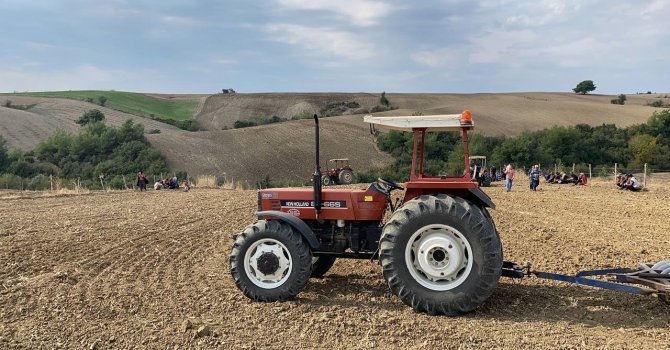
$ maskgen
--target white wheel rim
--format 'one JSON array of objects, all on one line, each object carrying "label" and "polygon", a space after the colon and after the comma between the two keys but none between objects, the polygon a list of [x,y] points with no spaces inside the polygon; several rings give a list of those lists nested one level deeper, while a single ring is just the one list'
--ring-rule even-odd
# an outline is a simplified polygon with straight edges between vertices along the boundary
[{"label": "white wheel rim", "polygon": [[292,270],[292,260],[289,252],[285,245],[274,239],[267,238],[256,241],[250,246],[245,255],[244,262],[245,273],[252,283],[259,287],[266,289],[270,289],[278,287],[285,283],[289,277]]},{"label": "white wheel rim", "polygon": [[452,289],[463,283],[467,278],[472,270],[473,262],[472,249],[468,241],[462,233],[450,226],[441,224],[431,224],[423,227],[415,232],[409,239],[405,252],[405,259],[409,272],[418,283],[431,290],[438,291],[444,291]]},{"label": "white wheel rim", "polygon": [[352,174],[351,174],[347,172],[345,174],[344,172],[343,178],[345,182],[350,182],[352,179]]}]

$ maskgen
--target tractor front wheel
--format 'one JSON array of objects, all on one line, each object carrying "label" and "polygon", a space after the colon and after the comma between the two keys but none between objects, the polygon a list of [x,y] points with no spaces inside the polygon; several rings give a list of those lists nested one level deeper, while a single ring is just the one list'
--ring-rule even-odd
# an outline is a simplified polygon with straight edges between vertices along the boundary
[{"label": "tractor front wheel", "polygon": [[322,175],[321,180],[323,186],[330,186],[332,183],[332,181],[329,175]]},{"label": "tractor front wheel", "polygon": [[295,232],[288,224],[275,220],[260,220],[256,223],[249,226],[236,238],[230,257],[231,273],[237,287],[242,291],[245,296],[257,301],[283,301],[294,297],[304,288],[310,276],[312,269],[310,248],[304,241],[299,233]]},{"label": "tractor front wheel", "polygon": [[353,171],[349,169],[345,169],[340,172],[338,176],[339,180],[339,183],[342,184],[347,185],[353,183],[354,178]]},{"label": "tractor front wheel", "polygon": [[493,222],[483,209],[478,208],[461,198],[441,194],[436,196],[422,196],[407,202],[393,214],[389,222],[385,225],[380,243],[380,260],[384,276],[388,283],[392,292],[400,297],[402,301],[418,312],[425,312],[432,315],[443,314],[454,316],[469,312],[485,301],[492,293],[502,272],[502,246]]}]

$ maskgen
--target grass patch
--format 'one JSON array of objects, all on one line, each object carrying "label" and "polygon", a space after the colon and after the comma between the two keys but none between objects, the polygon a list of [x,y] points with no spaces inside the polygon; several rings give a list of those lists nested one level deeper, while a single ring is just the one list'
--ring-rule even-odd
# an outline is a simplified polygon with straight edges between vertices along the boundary
[{"label": "grass patch", "polygon": [[165,119],[183,121],[192,119],[193,114],[199,103],[198,99],[176,100],[167,100],[155,98],[139,93],[116,91],[85,90],[81,91],[64,91],[42,92],[33,92],[17,93],[12,95],[40,97],[53,97],[75,99],[99,104],[99,97],[103,95],[106,99],[105,106],[116,110],[135,115],[151,118],[153,114],[154,119]]}]

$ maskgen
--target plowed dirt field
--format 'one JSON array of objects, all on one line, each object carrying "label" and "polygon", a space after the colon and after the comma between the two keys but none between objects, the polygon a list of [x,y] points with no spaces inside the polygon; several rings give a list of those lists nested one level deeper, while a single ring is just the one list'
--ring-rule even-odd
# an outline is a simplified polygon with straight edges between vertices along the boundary
[{"label": "plowed dirt field", "polygon": [[[643,297],[527,278],[522,281],[502,278],[492,298],[470,315],[454,318],[418,315],[390,293],[377,265],[368,261],[338,261],[324,279],[311,281],[297,300],[283,303],[254,303],[238,292],[229,273],[228,256],[232,242],[231,235],[253,222],[256,205],[256,192],[194,189],[190,192],[120,192],[65,196],[34,194],[0,193],[0,348],[124,349],[129,348],[174,349],[197,348],[516,348],[641,348],[670,348],[670,307],[653,297]],[[525,182],[520,180],[509,194],[499,182],[487,190],[499,207],[492,213],[502,237],[506,261],[531,262],[536,270],[569,273],[582,269],[621,266],[634,267],[638,261],[655,262],[670,257],[670,190],[655,182],[646,193],[619,192],[612,184],[598,183],[584,187],[542,184],[540,192],[530,193]]]}]

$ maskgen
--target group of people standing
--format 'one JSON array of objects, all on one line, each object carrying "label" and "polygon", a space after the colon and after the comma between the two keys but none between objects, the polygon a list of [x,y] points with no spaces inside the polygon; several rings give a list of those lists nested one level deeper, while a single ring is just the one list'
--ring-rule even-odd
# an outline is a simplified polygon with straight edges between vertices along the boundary
[{"label": "group of people standing", "polygon": [[[571,183],[575,185],[586,185],[588,179],[584,173],[577,175],[573,173],[571,177],[568,177],[565,173],[561,173],[560,176],[553,173],[544,176],[546,183]],[[529,179],[529,186],[531,191],[536,191],[540,184],[540,180],[543,176],[543,175],[538,164],[532,166],[528,173]],[[503,172],[506,182],[506,191],[510,193],[516,173],[511,163],[505,167]]]}]

